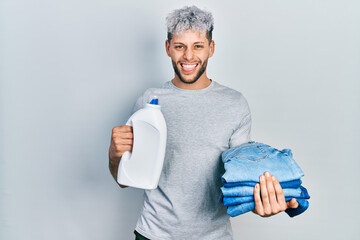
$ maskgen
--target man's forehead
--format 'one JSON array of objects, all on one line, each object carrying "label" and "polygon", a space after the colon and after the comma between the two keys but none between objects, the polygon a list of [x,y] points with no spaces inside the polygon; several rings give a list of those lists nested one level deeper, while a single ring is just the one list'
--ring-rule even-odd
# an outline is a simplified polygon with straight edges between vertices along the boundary
[{"label": "man's forehead", "polygon": [[188,29],[190,30],[188,30],[178,33],[173,34],[172,38],[172,42],[193,42],[193,43],[198,42],[207,43],[208,41],[207,37],[205,32],[195,31],[197,30]]}]

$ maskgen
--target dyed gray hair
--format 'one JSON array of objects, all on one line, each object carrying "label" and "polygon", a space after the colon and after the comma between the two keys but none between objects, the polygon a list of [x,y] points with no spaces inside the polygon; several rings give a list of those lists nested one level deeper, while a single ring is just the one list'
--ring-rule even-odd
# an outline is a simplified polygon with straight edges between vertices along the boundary
[{"label": "dyed gray hair", "polygon": [[195,6],[187,6],[180,9],[175,10],[169,14],[166,18],[167,29],[168,41],[170,42],[172,38],[173,34],[178,34],[190,29],[195,30],[201,32],[205,32],[210,44],[212,40],[212,34],[214,22],[213,18],[211,13],[206,11],[201,10]]}]

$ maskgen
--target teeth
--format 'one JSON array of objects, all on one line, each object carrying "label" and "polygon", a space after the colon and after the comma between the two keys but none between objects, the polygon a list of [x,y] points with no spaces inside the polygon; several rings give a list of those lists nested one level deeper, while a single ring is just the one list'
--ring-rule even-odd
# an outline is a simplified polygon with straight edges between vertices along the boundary
[{"label": "teeth", "polygon": [[196,67],[197,64],[189,65],[182,64],[183,67],[185,68],[189,68],[190,69]]}]

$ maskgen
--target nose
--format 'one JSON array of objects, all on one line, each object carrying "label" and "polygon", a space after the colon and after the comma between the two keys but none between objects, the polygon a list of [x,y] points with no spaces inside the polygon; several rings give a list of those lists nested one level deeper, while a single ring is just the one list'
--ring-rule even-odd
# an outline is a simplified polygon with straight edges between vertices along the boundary
[{"label": "nose", "polygon": [[191,48],[187,48],[185,52],[184,53],[184,59],[187,60],[192,60],[194,56],[193,52]]}]

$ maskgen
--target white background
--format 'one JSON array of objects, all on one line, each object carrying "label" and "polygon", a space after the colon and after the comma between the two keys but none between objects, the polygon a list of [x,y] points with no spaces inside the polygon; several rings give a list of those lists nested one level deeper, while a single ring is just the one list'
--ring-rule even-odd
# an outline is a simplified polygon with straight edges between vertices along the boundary
[{"label": "white background", "polygon": [[262,218],[250,212],[232,219],[235,239],[359,239],[359,177],[360,119],[360,5],[358,1],[327,1],[313,0],[291,1],[170,1],[70,0],[37,1],[1,0],[0,5],[0,181],[0,239],[9,240],[45,239],[60,240],[133,239],[133,230],[142,204],[142,189],[119,189],[108,170],[108,149],[112,127],[125,123],[136,99],[147,87],[158,87],[173,77],[173,70],[164,48],[166,36],[165,16],[174,9],[194,4],[213,13],[215,24],[213,35],[216,45],[215,53],[208,63],[208,76],[218,82],[242,92],[249,102],[253,117],[252,139],[280,148],[292,148],[295,159],[304,171],[303,186],[307,187],[311,196],[309,210],[293,219],[282,213],[270,218]]}]

